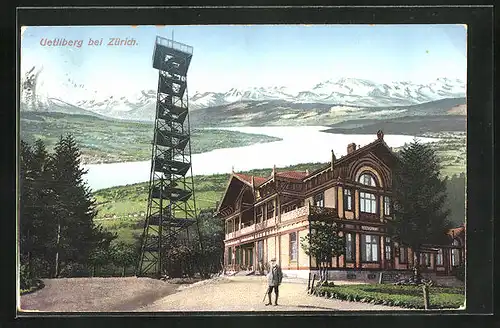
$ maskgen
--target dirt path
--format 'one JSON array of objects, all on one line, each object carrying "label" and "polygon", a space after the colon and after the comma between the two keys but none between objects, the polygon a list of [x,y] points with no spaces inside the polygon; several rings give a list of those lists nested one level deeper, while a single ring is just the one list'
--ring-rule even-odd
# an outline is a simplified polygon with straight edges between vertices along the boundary
[{"label": "dirt path", "polygon": [[224,277],[187,286],[177,293],[169,295],[148,306],[142,307],[138,311],[238,311],[330,311],[347,310],[351,311],[362,310],[371,310],[375,311],[386,310],[406,310],[402,308],[353,302],[348,302],[311,296],[306,293],[307,284],[288,281],[284,281],[280,288],[279,306],[265,306],[263,300],[266,289],[266,281],[264,277],[244,276],[242,277]]},{"label": "dirt path", "polygon": [[283,311],[329,311],[348,310],[352,311],[361,310],[402,310],[402,308],[343,301],[310,296],[306,292],[307,281],[291,280],[285,279],[280,287],[279,306],[265,306],[263,299],[266,289],[266,277],[253,276],[241,277],[220,277],[188,285],[173,284],[154,279],[129,277],[125,278],[83,278],[49,279],[44,281],[45,285],[43,289],[21,297],[21,309],[29,311],[56,312],[100,312],[145,311],[149,312],[166,311]]},{"label": "dirt path", "polygon": [[128,277],[126,278],[82,278],[50,279],[44,280],[45,286],[43,289],[21,297],[21,309],[31,311],[56,312],[99,312],[132,311],[142,306],[146,306],[163,297],[170,294],[175,293],[179,285],[169,284],[159,280],[147,278],[143,278]]}]

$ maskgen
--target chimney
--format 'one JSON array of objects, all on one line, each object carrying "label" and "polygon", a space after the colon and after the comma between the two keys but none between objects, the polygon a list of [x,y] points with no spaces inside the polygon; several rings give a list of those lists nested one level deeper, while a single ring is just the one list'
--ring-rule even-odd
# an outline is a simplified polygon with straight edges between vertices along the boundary
[{"label": "chimney", "polygon": [[355,151],[356,149],[356,144],[354,143],[350,143],[349,145],[348,143],[347,150],[347,154],[349,154]]}]

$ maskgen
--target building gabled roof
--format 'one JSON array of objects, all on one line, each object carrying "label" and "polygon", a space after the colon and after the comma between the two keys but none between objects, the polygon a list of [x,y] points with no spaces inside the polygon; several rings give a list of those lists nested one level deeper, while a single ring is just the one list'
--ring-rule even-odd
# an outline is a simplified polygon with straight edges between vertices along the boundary
[{"label": "building gabled roof", "polygon": [[[235,177],[251,186],[253,177],[254,181],[254,187],[258,187],[266,182],[270,181],[272,179],[272,175],[268,177],[252,176],[240,173],[232,173]],[[301,181],[309,174],[305,171],[283,171],[281,172],[276,172],[276,177],[279,177]]]},{"label": "building gabled roof", "polygon": [[[341,165],[347,162],[361,153],[374,148],[378,146],[383,146],[394,160],[399,160],[398,156],[397,156],[385,142],[383,139],[383,132],[379,131],[377,135],[377,139],[370,143],[362,147],[360,147],[344,156],[335,160],[334,165],[336,166]],[[323,167],[312,172],[307,176],[313,176],[321,172],[330,168],[331,166],[331,162]]]},{"label": "building gabled roof", "polygon": [[308,172],[304,171],[285,171],[281,172],[276,172],[276,176],[286,178],[298,180],[301,180],[305,178],[308,174]]},{"label": "building gabled roof", "polygon": [[245,182],[250,185],[252,184],[252,177],[254,180],[255,188],[268,180],[268,178],[260,177],[256,176],[252,176],[240,173],[233,173],[233,175],[242,181]]},{"label": "building gabled roof", "polygon": [[[240,188],[246,185],[253,188],[256,188],[272,180],[274,177],[295,180],[299,182],[302,182],[309,177],[311,177],[331,167],[331,162],[328,165],[313,172],[303,171],[293,171],[293,170],[278,172],[274,168],[271,176],[265,177],[255,176],[239,173],[232,172],[229,182],[221,202],[219,205],[218,212],[220,210],[226,201],[228,201],[228,192],[235,179],[243,183],[245,185],[236,185],[232,188]],[[377,139],[370,143],[353,151],[345,156],[335,160],[335,166],[344,164],[362,153],[376,148],[374,147],[381,146],[395,161],[399,160],[397,156],[385,142],[383,139],[383,132],[379,131],[377,134]]]},{"label": "building gabled roof", "polygon": [[461,226],[454,228],[450,229],[447,234],[451,236],[453,238],[457,236],[459,236],[465,233],[465,226],[463,223]]}]

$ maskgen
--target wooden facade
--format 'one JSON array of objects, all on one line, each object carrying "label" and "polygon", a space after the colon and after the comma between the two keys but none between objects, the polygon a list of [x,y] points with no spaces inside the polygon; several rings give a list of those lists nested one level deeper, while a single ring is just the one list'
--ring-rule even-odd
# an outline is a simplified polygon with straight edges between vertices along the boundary
[{"label": "wooden facade", "polygon": [[[331,265],[334,269],[365,271],[410,270],[413,263],[413,253],[411,249],[396,244],[386,234],[386,223],[391,219],[392,209],[390,204],[392,180],[392,169],[398,159],[383,140],[383,133],[379,132],[375,141],[358,149],[355,144],[348,144],[346,156],[336,159],[333,150],[330,164],[314,172],[291,171],[279,172],[274,169],[268,178],[250,176],[233,172],[217,212],[219,217],[225,221],[225,270],[259,270],[274,257],[285,272],[290,271],[308,272],[316,268],[315,260],[305,254],[300,246],[300,239],[309,232],[309,222],[323,218],[332,219],[339,224],[346,243],[345,255],[333,258]],[[450,232],[450,244],[424,248],[422,255],[423,270],[445,275],[452,273],[452,267],[460,264],[464,259],[465,228],[461,227]]]}]

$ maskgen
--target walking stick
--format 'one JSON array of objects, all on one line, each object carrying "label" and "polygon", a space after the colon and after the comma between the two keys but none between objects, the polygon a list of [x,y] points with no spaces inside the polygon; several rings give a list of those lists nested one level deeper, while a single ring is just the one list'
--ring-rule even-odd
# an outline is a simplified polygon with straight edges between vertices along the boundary
[{"label": "walking stick", "polygon": [[266,296],[268,293],[268,289],[266,289],[266,291],[264,295],[264,297],[262,301],[263,303],[265,301],[266,297]]}]

